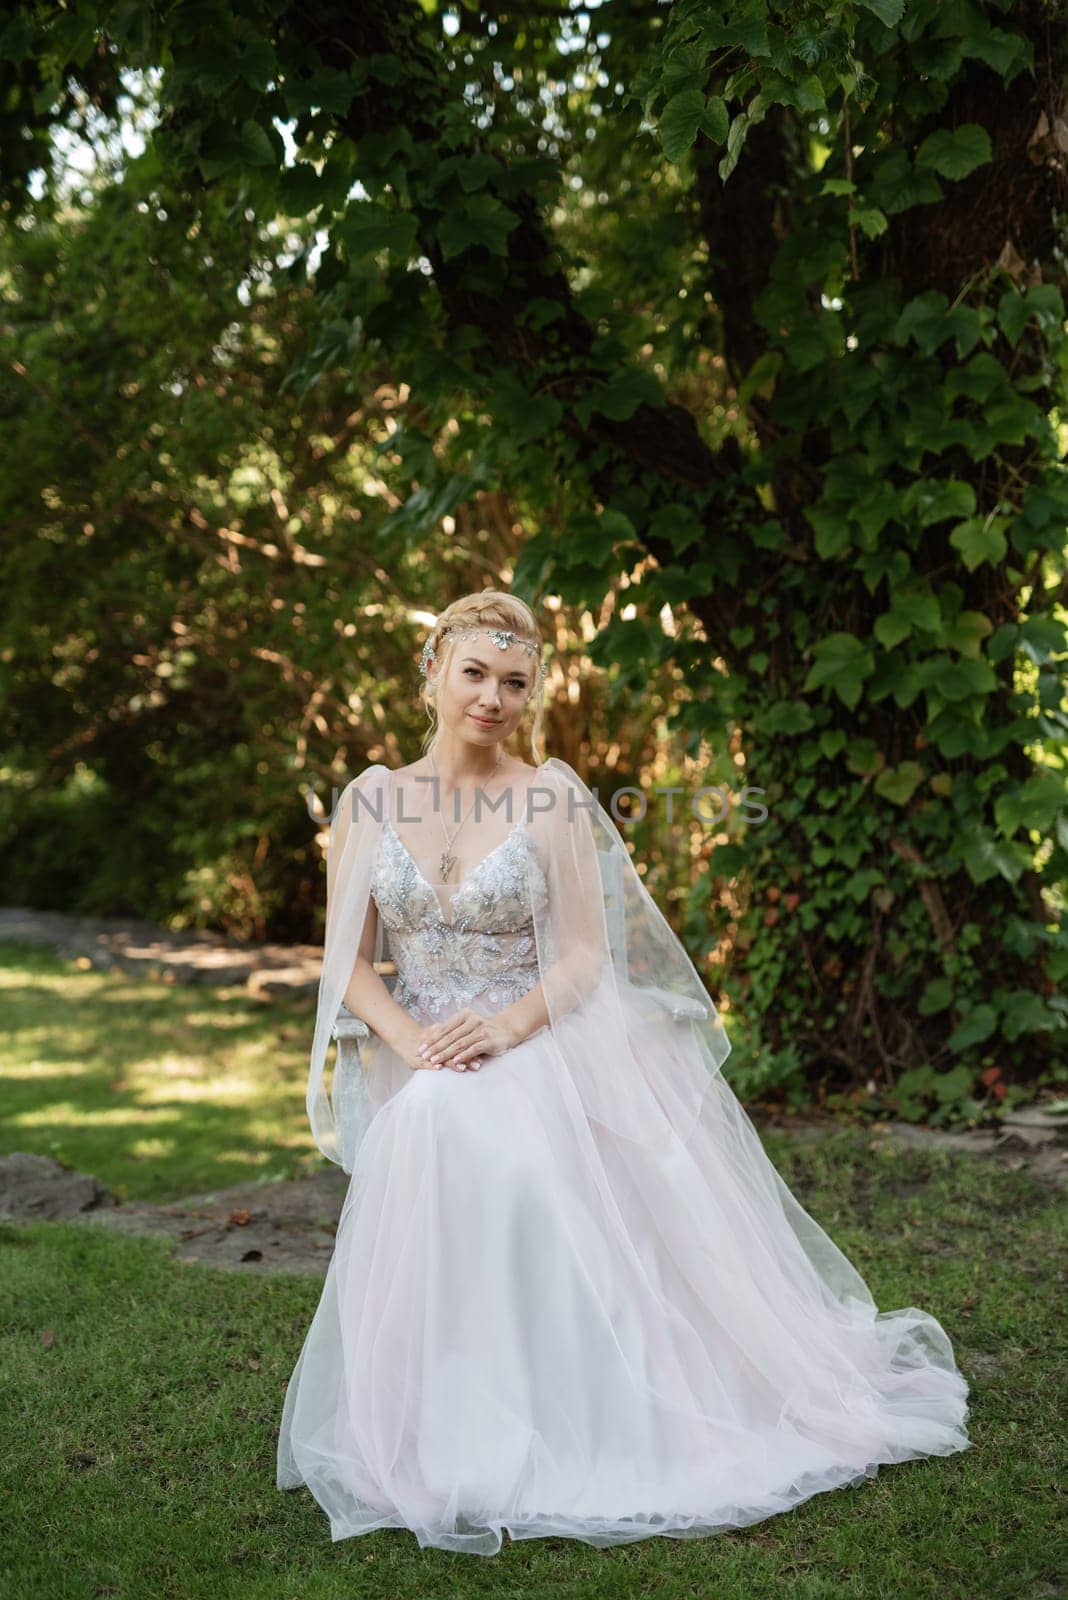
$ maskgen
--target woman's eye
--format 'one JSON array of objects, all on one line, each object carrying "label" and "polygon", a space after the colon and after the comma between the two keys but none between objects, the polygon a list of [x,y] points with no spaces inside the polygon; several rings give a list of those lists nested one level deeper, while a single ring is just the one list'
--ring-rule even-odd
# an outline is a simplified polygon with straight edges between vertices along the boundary
[{"label": "woman's eye", "polygon": [[[520,680],[508,680],[509,686],[517,690],[522,690],[525,686],[524,682]],[[481,675],[478,669],[471,667],[464,669],[465,675]]]}]

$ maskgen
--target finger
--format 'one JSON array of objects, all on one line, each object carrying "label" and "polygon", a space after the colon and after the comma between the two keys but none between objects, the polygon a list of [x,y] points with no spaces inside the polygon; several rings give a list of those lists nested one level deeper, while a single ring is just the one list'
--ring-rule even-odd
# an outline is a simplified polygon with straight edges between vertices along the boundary
[{"label": "finger", "polygon": [[477,1055],[470,1059],[453,1058],[445,1064],[457,1072],[472,1071],[478,1071],[482,1060],[481,1056]]},{"label": "finger", "polygon": [[469,1025],[445,1038],[440,1044],[427,1053],[430,1059],[438,1059],[455,1054],[456,1050],[473,1042],[477,1035],[477,1028],[473,1025]]},{"label": "finger", "polygon": [[457,1036],[462,1029],[471,1026],[471,1019],[467,1017],[450,1018],[446,1023],[437,1024],[425,1035],[420,1047],[421,1052],[428,1054],[444,1046]]},{"label": "finger", "polygon": [[460,1041],[452,1048],[446,1052],[448,1064],[454,1066],[458,1063],[468,1064],[473,1060],[481,1056],[484,1052],[484,1041],[476,1035]]},{"label": "finger", "polygon": [[469,1045],[454,1052],[450,1052],[448,1056],[441,1064],[447,1065],[455,1070],[463,1070],[480,1052],[477,1046]]},{"label": "finger", "polygon": [[419,1048],[419,1053],[428,1058],[433,1055],[438,1054],[447,1049],[450,1039],[456,1036],[450,1033],[442,1035],[432,1040],[424,1041]]},{"label": "finger", "polygon": [[459,1024],[480,1020],[481,1014],[470,1008],[461,1008],[450,1015],[425,1025],[425,1033],[431,1037]]},{"label": "finger", "polygon": [[455,1071],[461,1072],[467,1070],[468,1064],[466,1058],[461,1055],[451,1055],[439,1064],[446,1066]]},{"label": "finger", "polygon": [[473,1039],[452,1053],[452,1059],[468,1061],[481,1057],[485,1048],[484,1040]]}]

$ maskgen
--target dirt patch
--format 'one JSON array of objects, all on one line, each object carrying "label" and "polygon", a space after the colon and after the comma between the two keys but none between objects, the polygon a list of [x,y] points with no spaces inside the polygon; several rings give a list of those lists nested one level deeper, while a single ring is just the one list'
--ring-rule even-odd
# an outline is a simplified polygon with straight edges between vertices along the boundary
[{"label": "dirt patch", "polygon": [[322,947],[310,945],[249,944],[206,931],[173,931],[150,922],[132,919],[79,916],[30,908],[0,907],[0,941],[46,946],[65,959],[80,960],[102,970],[117,969],[133,975],[172,982],[228,987],[245,985],[253,994],[294,993],[315,995],[321,970]]},{"label": "dirt patch", "polygon": [[122,1202],[92,1176],[66,1168],[52,1158],[23,1152],[0,1158],[0,1218],[12,1222],[32,1220],[74,1220],[128,1234],[157,1234],[174,1240],[174,1259],[239,1270],[325,1273],[334,1245],[336,1228],[349,1179],[338,1167],[299,1180],[247,1183],[165,1204]]},{"label": "dirt patch", "polygon": [[[952,1132],[901,1122],[875,1122],[869,1127],[873,1137],[890,1139],[901,1148],[915,1151],[934,1150],[991,1158],[1011,1171],[1024,1170],[1036,1181],[1061,1190],[1068,1182],[1068,1117],[1049,1111],[1045,1105],[1037,1104],[1005,1115],[997,1128]],[[794,1119],[767,1125],[775,1131],[803,1141],[827,1138],[843,1126],[831,1118],[819,1119]],[[924,1183],[919,1173],[913,1181],[918,1190]]]}]

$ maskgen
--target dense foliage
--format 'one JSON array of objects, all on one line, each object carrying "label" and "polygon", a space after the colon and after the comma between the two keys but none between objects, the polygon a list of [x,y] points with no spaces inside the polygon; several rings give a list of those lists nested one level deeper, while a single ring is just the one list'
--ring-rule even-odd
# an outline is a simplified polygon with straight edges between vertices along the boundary
[{"label": "dense foliage", "polygon": [[[62,815],[67,866],[144,801],[122,860],[96,877],[93,896],[151,908],[152,862],[175,851],[160,897],[239,931],[293,931],[319,898],[294,777],[339,775],[399,747],[426,612],[469,587],[508,581],[541,609],[558,649],[550,743],[608,793],[625,783],[727,784],[734,802],[724,825],[647,818],[636,839],[701,968],[750,1019],[754,1084],[788,1093],[829,1065],[838,1084],[885,1089],[903,1114],[964,1114],[1067,1071],[1066,770],[1065,386],[1066,24],[1053,2],[710,4],[491,7],[266,0],[36,4],[1,33],[5,323],[15,348],[0,393],[15,458],[5,480],[4,704],[16,786],[4,826],[31,887]],[[146,146],[77,186],[62,169],[65,137],[122,121],[124,94],[143,102]],[[748,822],[745,788],[758,790],[768,817]]]}]

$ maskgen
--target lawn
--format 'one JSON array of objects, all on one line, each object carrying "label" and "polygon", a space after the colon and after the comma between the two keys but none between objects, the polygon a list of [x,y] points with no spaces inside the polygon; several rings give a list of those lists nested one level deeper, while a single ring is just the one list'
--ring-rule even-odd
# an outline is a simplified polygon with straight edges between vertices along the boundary
[{"label": "lawn", "polygon": [[[284,1387],[321,1289],[318,1278],[242,1275],[173,1262],[161,1239],[117,1237],[84,1223],[0,1225],[1,1499],[5,1508],[0,1593],[30,1600],[191,1600],[454,1596],[669,1597],[903,1600],[1039,1600],[1059,1594],[1051,1508],[1063,1473],[1058,1383],[1067,1355],[1056,1283],[1065,1252],[1065,1206],[1053,1191],[980,1157],[902,1151],[869,1130],[841,1129],[817,1145],[768,1134],[767,1149],[792,1188],[863,1272],[883,1310],[917,1304],[944,1322],[972,1388],[969,1452],[889,1467],[864,1485],[818,1496],[786,1515],[702,1541],[652,1539],[606,1551],[559,1539],[507,1543],[492,1560],[420,1548],[409,1533],[394,1529],[332,1544],[326,1519],[307,1493],[274,1489],[274,1450]],[[127,1169],[130,1194],[163,1197],[303,1160],[302,1052],[306,1020],[290,1002],[262,1008],[237,993],[138,984],[21,952],[5,977],[12,1093],[6,1095],[5,1149],[54,1149],[110,1182]],[[124,1166],[136,1144],[155,1137],[165,1148]],[[167,1059],[183,1066],[164,1081],[158,1067]]]},{"label": "lawn", "polygon": [[0,1108],[0,1149],[44,1154],[94,1175],[122,1199],[163,1202],[253,1179],[294,1176],[321,1162],[307,1126],[304,1095],[315,1006],[308,996],[257,998],[243,986],[228,988],[180,984],[84,967],[30,946],[0,943],[0,1001],[5,1021],[0,1056],[3,1096]]}]

